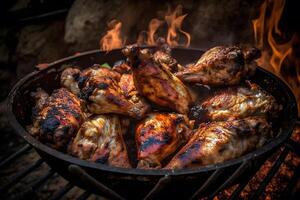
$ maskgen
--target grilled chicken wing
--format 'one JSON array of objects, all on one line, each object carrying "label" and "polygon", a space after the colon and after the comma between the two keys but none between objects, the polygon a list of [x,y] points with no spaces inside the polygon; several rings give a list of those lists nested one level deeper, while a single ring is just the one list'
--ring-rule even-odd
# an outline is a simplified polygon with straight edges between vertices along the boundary
[{"label": "grilled chicken wing", "polygon": [[55,90],[49,98],[48,95],[44,90],[38,89],[37,92],[32,94],[36,101],[36,105],[33,111],[33,125],[29,129],[30,133],[41,141],[52,147],[56,149],[65,150],[68,144],[75,135],[80,126],[83,121],[85,116],[81,109],[81,103],[79,99],[65,88],[60,88],[62,89]]},{"label": "grilled chicken wing", "polygon": [[253,74],[256,68],[256,64],[254,60],[260,56],[260,52],[254,48],[241,48],[236,46],[228,47],[223,46],[219,46],[211,49],[204,53],[195,65],[189,67],[175,74],[180,79],[185,82],[191,82],[198,83],[206,85],[231,85],[238,84],[240,80],[248,76]]},{"label": "grilled chicken wing", "polygon": [[161,162],[167,157],[174,153],[176,149],[186,142],[190,135],[190,129],[192,125],[188,119],[185,115],[177,114],[172,114],[154,113],[148,115],[148,117],[138,124],[135,137],[136,137],[137,150],[138,152],[137,159],[139,160],[138,167],[141,168],[161,168]]},{"label": "grilled chicken wing", "polygon": [[198,167],[200,166],[218,163],[241,156],[242,155],[263,145],[267,139],[271,137],[271,127],[263,117],[250,117],[242,119],[224,122],[213,122],[204,126],[199,128],[186,145],[176,154],[165,168],[170,169],[178,169],[192,167]]},{"label": "grilled chicken wing", "polygon": [[78,96],[80,96],[80,90],[78,84],[78,79],[80,75],[81,71],[80,70],[76,68],[71,67],[64,70],[61,75],[61,85],[66,88],[68,89],[74,94]]},{"label": "grilled chicken wing", "polygon": [[222,91],[218,94],[211,97],[206,100],[199,105],[196,106],[191,109],[191,114],[196,118],[204,116],[198,113],[205,113],[205,117],[209,119],[214,121],[219,120],[229,120],[247,117],[250,116],[263,116],[267,117],[269,116],[273,117],[277,116],[282,107],[277,103],[274,97],[263,90],[255,83],[251,83],[247,81],[245,86],[241,86],[227,89]]},{"label": "grilled chicken wing", "polygon": [[103,164],[107,164],[111,166],[122,167],[131,167],[129,161],[127,152],[123,137],[126,132],[128,124],[128,120],[121,119],[115,115],[98,115],[84,122],[81,127],[69,148],[69,153],[81,159],[90,160],[99,163]]},{"label": "grilled chicken wing", "polygon": [[153,55],[153,60],[160,65],[163,65],[167,67],[172,73],[177,72],[183,70],[183,66],[178,63],[176,59],[171,56],[171,49],[169,45],[166,42],[164,38],[158,38],[157,43],[157,49]]},{"label": "grilled chicken wing", "polygon": [[[141,118],[148,111],[149,107],[139,96],[131,97],[133,96],[127,97],[125,96],[119,83],[121,79],[122,75],[116,71],[105,67],[102,67],[98,65],[94,65],[94,66],[85,70],[80,73],[79,77],[75,78],[72,76],[67,76],[68,72],[72,71],[73,73],[74,69],[67,69],[62,73],[61,80],[64,86],[68,88],[72,91],[75,90],[70,87],[77,84],[80,91],[79,96],[86,101],[86,105],[89,112],[97,114],[113,113],[117,114],[128,115],[135,118]],[[124,84],[128,82],[123,81],[122,84]]]},{"label": "grilled chicken wing", "polygon": [[135,45],[125,47],[123,50],[124,55],[128,57],[130,61],[131,68],[132,68],[135,86],[140,94],[158,105],[172,109],[178,112],[183,114],[187,113],[192,100],[188,90],[180,80],[172,74],[164,64],[159,64],[154,62],[153,57],[148,48],[141,50]]},{"label": "grilled chicken wing", "polygon": [[134,112],[135,113],[139,113],[138,116],[140,118],[144,116],[150,109],[150,106],[143,97],[140,96],[135,87],[132,73],[128,73],[130,74],[122,74],[122,75],[118,84],[121,89],[122,93],[125,97],[132,105],[132,109]]}]

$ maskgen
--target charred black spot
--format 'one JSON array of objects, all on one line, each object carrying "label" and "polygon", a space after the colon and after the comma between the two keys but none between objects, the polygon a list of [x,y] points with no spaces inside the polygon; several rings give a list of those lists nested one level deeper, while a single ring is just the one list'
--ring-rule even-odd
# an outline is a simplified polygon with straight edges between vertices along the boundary
[{"label": "charred black spot", "polygon": [[79,76],[77,77],[79,78],[75,79],[78,83],[79,88],[81,88],[82,89],[84,85],[85,82],[88,78],[84,76]]},{"label": "charred black spot", "polygon": [[163,141],[167,144],[171,143],[172,139],[171,141],[172,138],[169,134],[168,132],[165,132],[163,136]]},{"label": "charred black spot", "polygon": [[177,125],[183,122],[184,122],[184,117],[182,116],[177,117],[174,121],[174,124]]},{"label": "charred black spot", "polygon": [[138,57],[139,56],[134,56],[132,64],[133,69],[134,68],[138,68],[140,66],[141,62]]},{"label": "charred black spot", "polygon": [[58,126],[60,125],[60,121],[54,117],[48,117],[50,118],[46,118],[46,119],[41,121],[41,128],[42,132],[47,133],[52,133],[53,135],[53,133]]},{"label": "charred black spot", "polygon": [[241,62],[237,62],[232,65],[232,67],[228,68],[228,70],[227,71],[231,74],[233,75],[237,73],[241,70],[243,65],[244,65],[244,63],[242,60]]},{"label": "charred black spot", "polygon": [[106,89],[110,86],[108,84],[104,83],[99,83],[97,87],[97,88],[102,89]]},{"label": "charred black spot", "polygon": [[95,160],[96,163],[100,163],[103,164],[107,163],[109,156],[108,154],[105,155]]},{"label": "charred black spot", "polygon": [[142,143],[140,148],[142,152],[143,151],[145,151],[148,147],[149,149],[149,146],[157,144],[165,144],[165,143],[164,139],[163,141],[158,139],[154,137],[152,137],[148,138],[145,142]]},{"label": "charred black spot", "polygon": [[73,74],[73,77],[76,82],[78,82],[79,76],[80,78],[80,73],[77,73]]},{"label": "charred black spot", "polygon": [[209,120],[208,117],[208,110],[203,108],[201,105],[197,105],[193,106],[190,110],[189,115],[190,119],[192,119],[196,120],[196,123],[205,122],[207,122]]},{"label": "charred black spot", "polygon": [[83,89],[81,95],[80,93],[80,98],[86,100],[90,99],[89,98],[89,96],[91,96],[95,88],[96,87],[91,86],[87,88],[85,88]]}]

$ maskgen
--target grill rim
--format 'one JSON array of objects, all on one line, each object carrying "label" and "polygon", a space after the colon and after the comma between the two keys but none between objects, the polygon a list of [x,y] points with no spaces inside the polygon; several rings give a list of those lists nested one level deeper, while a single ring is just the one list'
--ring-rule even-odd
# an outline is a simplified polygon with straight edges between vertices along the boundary
[{"label": "grill rim", "polygon": [[[290,106],[294,108],[290,114],[290,118],[289,125],[284,132],[262,147],[237,158],[220,163],[203,166],[198,168],[169,170],[165,169],[149,169],[123,168],[110,166],[80,159],[51,148],[40,142],[30,135],[18,121],[13,112],[13,103],[20,87],[43,70],[55,69],[57,65],[62,64],[67,61],[71,61],[74,59],[95,54],[105,54],[107,53],[99,50],[91,50],[61,59],[48,64],[47,68],[34,71],[25,76],[18,81],[11,90],[6,101],[7,109],[7,114],[10,124],[15,132],[23,138],[32,146],[37,150],[56,158],[82,167],[106,171],[112,173],[131,175],[150,176],[163,176],[170,175],[174,176],[187,175],[193,175],[199,173],[207,172],[240,164],[246,161],[250,161],[278,147],[288,139],[292,133],[297,122],[298,112],[296,101],[296,99],[291,90],[280,78],[264,69],[258,66],[258,69],[269,76],[278,83],[279,83],[281,87],[285,89],[292,103]],[[177,47],[173,50],[177,50],[203,51],[203,49]],[[116,49],[111,51],[111,53],[119,51],[122,49]]]}]

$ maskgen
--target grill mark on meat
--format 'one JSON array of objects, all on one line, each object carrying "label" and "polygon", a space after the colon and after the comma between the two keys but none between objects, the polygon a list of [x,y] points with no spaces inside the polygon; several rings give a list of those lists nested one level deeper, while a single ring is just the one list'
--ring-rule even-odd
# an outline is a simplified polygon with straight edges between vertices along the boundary
[{"label": "grill mark on meat", "polygon": [[142,143],[140,147],[141,151],[145,151],[153,145],[157,145],[166,144],[169,142],[170,138],[168,137],[162,139],[162,140],[155,137],[149,137],[147,140]]},{"label": "grill mark on meat", "polygon": [[178,158],[183,162],[188,159],[191,158],[193,153],[198,150],[201,146],[200,142],[199,142],[192,144],[186,151],[178,155]]}]

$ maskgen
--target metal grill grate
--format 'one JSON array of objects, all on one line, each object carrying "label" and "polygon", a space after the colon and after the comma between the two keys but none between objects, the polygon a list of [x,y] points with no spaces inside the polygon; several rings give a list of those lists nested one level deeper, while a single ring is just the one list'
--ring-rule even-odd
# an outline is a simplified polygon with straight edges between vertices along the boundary
[{"label": "metal grill grate", "polygon": [[[15,186],[18,182],[41,166],[44,162],[41,158],[25,167],[11,178],[4,184],[0,188],[0,194],[11,199],[27,199],[28,196],[38,192],[41,187],[54,176],[58,175],[49,168],[47,172],[40,176],[35,178],[35,181],[25,190],[19,193],[9,194],[10,189]],[[251,191],[250,199],[258,199],[265,190],[267,186],[275,175],[287,156],[289,152],[294,152],[299,158],[300,154],[300,144],[291,139],[289,139],[285,144],[280,154],[274,162],[268,173],[255,191]],[[211,199],[219,195],[218,194],[232,184],[236,177],[243,173],[250,163],[245,162],[239,166],[225,182],[211,194],[204,198]],[[28,145],[25,145],[16,152],[0,162],[0,170],[20,160],[33,148]],[[155,186],[151,189],[144,199],[156,199],[159,197],[159,193],[171,180],[171,176],[165,176],[159,180]],[[300,165],[298,165],[282,195],[286,199],[292,199],[297,197],[291,196],[291,192],[296,185],[300,175]],[[215,171],[207,180],[191,197],[191,199],[198,199],[203,198],[200,194],[216,181],[221,173],[221,169]],[[112,199],[125,199],[117,193],[91,177],[89,179],[103,194],[103,196]],[[60,199],[66,195],[75,187],[72,183],[66,183],[65,185],[53,193],[49,199],[54,200]],[[228,199],[239,199],[241,193],[252,178],[254,176],[249,176],[241,182],[231,194]],[[92,194],[87,191],[79,190],[78,192],[77,199],[83,200],[89,198]],[[81,169],[74,166],[70,166],[75,174],[77,172],[82,174]],[[264,163],[263,163],[255,169],[255,174]]]}]

